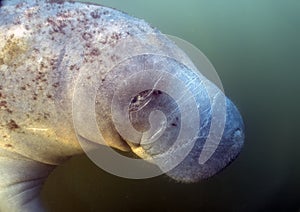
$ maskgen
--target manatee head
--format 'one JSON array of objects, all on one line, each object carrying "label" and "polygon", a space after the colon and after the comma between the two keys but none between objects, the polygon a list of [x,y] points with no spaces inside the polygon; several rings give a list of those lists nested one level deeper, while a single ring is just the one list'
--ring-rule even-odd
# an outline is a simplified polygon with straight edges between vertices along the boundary
[{"label": "manatee head", "polygon": [[[96,111],[102,111],[97,114],[98,123],[105,139],[120,140],[128,145],[134,153],[143,159],[157,165],[161,171],[177,181],[186,182],[196,182],[214,175],[232,162],[240,152],[244,141],[244,127],[242,118],[237,108],[218,87],[196,70],[174,58],[155,54],[142,54],[127,58],[110,70],[99,90],[96,98],[99,102],[96,106]],[[136,168],[133,172],[137,172],[141,168]],[[130,168],[124,170],[130,173]]]},{"label": "manatee head", "polygon": [[[169,81],[161,82],[161,90],[158,88],[141,92],[136,96],[131,99],[131,103],[129,107],[129,115],[131,122],[136,129],[142,133],[139,143],[128,141],[127,142],[134,152],[142,158],[149,159],[160,167],[169,176],[177,181],[186,182],[196,182],[214,175],[227,166],[237,157],[243,145],[244,139],[244,126],[242,118],[237,108],[232,101],[227,98],[222,91],[209,81],[197,76],[197,72],[192,71],[184,65],[177,63],[177,61],[168,62],[168,66],[172,66],[172,75],[177,75],[176,72],[184,73],[185,77],[179,78],[184,82],[182,85],[176,84],[170,86],[175,91],[170,94],[164,88]],[[180,86],[189,87],[186,91]]]}]

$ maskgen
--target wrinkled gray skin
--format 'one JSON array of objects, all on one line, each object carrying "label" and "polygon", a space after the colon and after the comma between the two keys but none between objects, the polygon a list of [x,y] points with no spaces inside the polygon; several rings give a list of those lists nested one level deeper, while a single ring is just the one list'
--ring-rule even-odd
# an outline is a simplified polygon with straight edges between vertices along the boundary
[{"label": "wrinkled gray skin", "polygon": [[[194,67],[183,52],[157,30],[142,21],[115,10],[99,6],[80,3],[61,3],[38,1],[13,1],[3,1],[0,11],[0,200],[0,211],[44,211],[38,197],[41,185],[53,169],[73,155],[83,153],[75,133],[72,116],[72,99],[77,79],[83,71],[87,77],[84,83],[95,83],[100,91],[96,98],[96,117],[106,143],[110,146],[125,151],[132,151],[142,157],[160,154],[172,144],[172,139],[176,139],[180,122],[180,114],[171,98],[165,93],[153,92],[146,96],[147,102],[140,111],[135,99],[130,103],[131,121],[137,130],[146,130],[150,127],[146,119],[154,107],[167,114],[168,120],[166,132],[158,141],[150,145],[134,144],[128,140],[123,140],[114,127],[111,118],[109,105],[115,88],[135,67],[123,71],[121,64],[112,70],[110,69],[128,56],[138,55],[132,58],[131,63],[141,63],[146,66],[152,63],[172,66],[173,74],[179,76],[183,75],[183,79],[193,92],[200,112],[200,127],[196,142],[192,150],[184,160],[167,174],[176,180],[184,182],[195,182],[214,175],[236,158],[242,146],[244,137],[244,129],[241,116],[232,102],[226,98],[226,120],[225,129],[219,146],[207,162],[201,166],[198,162],[199,154],[203,147],[210,127],[212,110],[218,111],[219,105],[210,100],[202,84],[206,79],[200,74],[191,84],[189,80],[195,76]],[[86,131],[90,124],[84,119],[82,125],[83,130],[79,132],[79,136],[95,143],[93,131]],[[213,96],[224,95],[217,87],[209,83]],[[126,42],[126,48],[117,46],[126,39],[137,40],[137,44]],[[87,92],[84,98],[90,98]],[[84,113],[77,116],[84,118]],[[145,96],[145,92],[139,95]]]}]

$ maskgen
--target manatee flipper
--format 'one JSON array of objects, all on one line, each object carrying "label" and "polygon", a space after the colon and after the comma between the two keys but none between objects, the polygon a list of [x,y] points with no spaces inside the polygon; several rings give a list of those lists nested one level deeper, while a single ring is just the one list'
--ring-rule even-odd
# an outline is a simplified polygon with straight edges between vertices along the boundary
[{"label": "manatee flipper", "polygon": [[41,202],[40,197],[40,191],[43,184],[50,173],[56,166],[41,163],[22,156],[16,153],[9,152],[5,150],[0,149],[0,211],[19,212],[19,211],[26,212],[35,212],[44,211],[44,208]]}]

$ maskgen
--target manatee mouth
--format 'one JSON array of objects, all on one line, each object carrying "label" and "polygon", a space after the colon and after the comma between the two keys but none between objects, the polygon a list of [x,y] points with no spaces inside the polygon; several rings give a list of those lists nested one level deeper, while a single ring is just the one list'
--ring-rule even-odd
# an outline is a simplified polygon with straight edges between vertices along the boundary
[{"label": "manatee mouth", "polygon": [[[169,150],[172,152],[164,160],[174,160],[174,157],[187,147],[190,141],[183,145],[174,147],[173,145],[177,138],[181,124],[181,115],[177,105],[168,94],[157,90],[146,90],[133,97],[129,107],[129,114],[131,122],[138,131],[143,132],[139,143],[134,143],[127,141],[128,144],[135,153],[143,159],[154,158],[164,154]],[[204,147],[207,140],[208,133],[210,129],[211,119],[211,108],[209,109],[200,111],[201,116],[199,133],[194,142],[192,148],[184,159],[173,168],[165,173],[175,180],[183,182],[196,182],[214,175],[230,164],[238,155],[243,145],[244,139],[244,126],[241,115],[235,105],[226,97],[226,120],[223,133],[219,144],[209,159],[203,164],[199,163],[199,155],[205,151]],[[158,163],[164,163],[163,160]],[[154,127],[152,123],[156,123]],[[164,164],[156,164],[159,166]]]}]

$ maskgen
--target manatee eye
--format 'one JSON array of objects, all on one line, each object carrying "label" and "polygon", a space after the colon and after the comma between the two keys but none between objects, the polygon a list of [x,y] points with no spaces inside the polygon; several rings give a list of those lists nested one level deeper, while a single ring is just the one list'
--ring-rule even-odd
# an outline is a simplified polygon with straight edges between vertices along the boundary
[{"label": "manatee eye", "polygon": [[232,141],[236,142],[234,141],[240,141],[242,139],[243,135],[242,130],[240,128],[236,128],[233,132],[231,137]]},{"label": "manatee eye", "polygon": [[133,104],[137,102],[138,98],[136,95],[131,101],[131,104]]},{"label": "manatee eye", "polygon": [[[172,126],[172,130],[177,132],[173,132],[172,138],[175,140],[178,133],[174,128],[178,124],[170,124],[178,122],[179,117],[181,117],[177,113],[179,113],[178,106],[170,96],[163,92],[159,90],[155,89],[147,89],[139,93],[130,99],[130,103],[128,108],[129,116],[131,123],[135,129],[141,132],[145,132],[151,128],[151,125],[149,121],[149,117],[152,111],[157,110],[162,111],[167,117],[167,123]],[[178,117],[174,117],[176,113]],[[169,107],[165,107],[166,104]]]},{"label": "manatee eye", "polygon": [[129,108],[129,112],[136,111],[137,111],[141,109],[149,103],[152,99],[151,97],[155,90],[146,90],[139,93],[139,94],[135,96],[131,99]]}]

